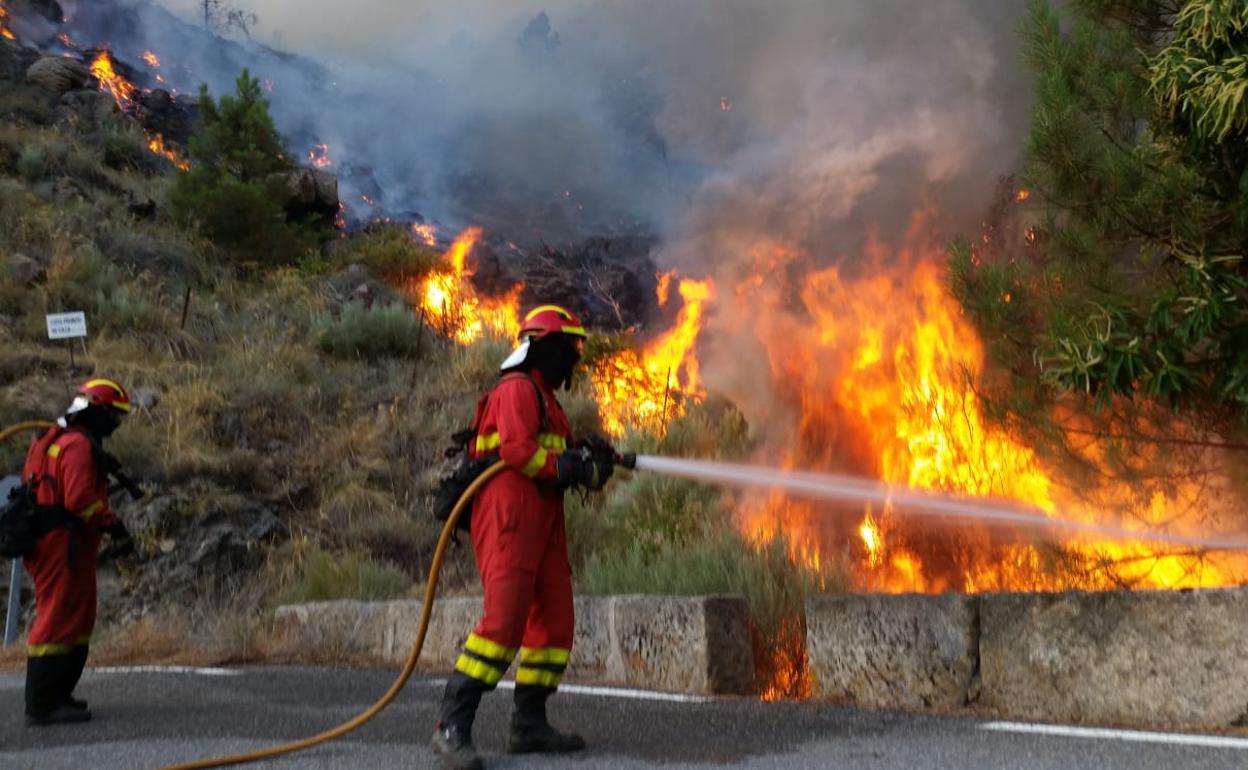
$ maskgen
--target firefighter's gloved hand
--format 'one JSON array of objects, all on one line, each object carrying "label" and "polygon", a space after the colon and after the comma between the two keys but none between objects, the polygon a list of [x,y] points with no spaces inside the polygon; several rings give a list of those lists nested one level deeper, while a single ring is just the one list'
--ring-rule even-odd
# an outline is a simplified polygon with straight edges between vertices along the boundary
[{"label": "firefighter's gloved hand", "polygon": [[574,450],[561,453],[557,459],[557,470],[556,485],[564,489],[574,486],[579,486],[595,491],[603,489],[613,472],[613,463],[595,459],[588,451]]},{"label": "firefighter's gloved hand", "polygon": [[577,440],[574,446],[577,450],[584,448],[595,461],[613,463],[618,454],[611,442],[599,433],[589,433]]},{"label": "firefighter's gloved hand", "polygon": [[124,557],[135,553],[135,544],[128,530],[120,519],[105,528],[104,532],[109,535],[112,541],[108,549],[108,554],[113,557]]}]

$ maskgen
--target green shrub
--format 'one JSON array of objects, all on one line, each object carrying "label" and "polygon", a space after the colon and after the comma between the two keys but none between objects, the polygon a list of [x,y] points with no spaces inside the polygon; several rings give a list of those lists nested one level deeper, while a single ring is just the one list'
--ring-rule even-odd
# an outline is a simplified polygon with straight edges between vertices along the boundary
[{"label": "green shrub", "polygon": [[363,234],[350,239],[348,247],[334,256],[333,267],[344,267],[351,264],[364,265],[385,276],[392,282],[401,282],[405,279],[421,276],[440,263],[440,255],[436,250],[414,240],[410,232],[403,228],[392,226],[374,228]]},{"label": "green shrub", "polygon": [[33,184],[44,180],[49,174],[48,162],[42,149],[34,146],[29,146],[22,151],[17,160],[16,169],[18,173],[26,182]]},{"label": "green shrub", "polygon": [[665,542],[657,548],[638,543],[620,552],[591,555],[580,578],[581,589],[592,594],[637,593],[687,595],[730,593],[744,595],[749,605],[751,624],[765,644],[780,632],[784,619],[801,613],[805,597],[817,591],[840,590],[844,585],[844,578],[837,573],[821,575],[796,563],[790,556],[788,543],[782,537],[756,546],[730,527],[708,534],[704,539]]},{"label": "green shrub", "polygon": [[304,560],[298,578],[282,593],[279,603],[297,603],[345,598],[368,600],[384,600],[405,596],[411,585],[411,580],[401,571],[387,564],[381,564],[353,552],[337,556],[316,547]]},{"label": "green shrub", "polygon": [[286,175],[292,168],[288,154],[274,126],[258,80],[245,69],[236,82],[236,96],[225,95],[217,103],[209,94],[205,84],[200,90],[201,128],[190,140],[189,152],[193,165],[189,172],[179,173],[169,200],[177,217],[198,221],[207,235],[240,262],[263,264],[295,264],[317,241],[316,229],[289,222],[284,207],[286,199]]},{"label": "green shrub", "polygon": [[422,329],[418,319],[408,306],[393,304],[368,308],[356,303],[347,303],[336,320],[329,314],[319,315],[314,324],[316,344],[323,352],[341,358],[358,358],[374,360],[386,357],[415,357],[420,351],[422,337],[429,336],[429,332]]}]

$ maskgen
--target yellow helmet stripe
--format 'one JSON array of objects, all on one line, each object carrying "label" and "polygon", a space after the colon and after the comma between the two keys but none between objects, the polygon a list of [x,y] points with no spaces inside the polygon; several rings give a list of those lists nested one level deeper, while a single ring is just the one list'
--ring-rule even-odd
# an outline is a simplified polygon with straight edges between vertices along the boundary
[{"label": "yellow helmet stripe", "polygon": [[563,317],[567,318],[571,317],[571,313],[564,308],[556,305],[544,305],[535,308],[528,313],[525,318],[526,323],[540,313],[546,311],[555,311]]},{"label": "yellow helmet stripe", "polygon": [[125,412],[131,411],[128,395],[122,386],[114,381],[107,379],[101,378],[88,381],[84,387],[88,389],[95,387],[102,386],[112,388],[124,400],[115,402],[111,406]]}]

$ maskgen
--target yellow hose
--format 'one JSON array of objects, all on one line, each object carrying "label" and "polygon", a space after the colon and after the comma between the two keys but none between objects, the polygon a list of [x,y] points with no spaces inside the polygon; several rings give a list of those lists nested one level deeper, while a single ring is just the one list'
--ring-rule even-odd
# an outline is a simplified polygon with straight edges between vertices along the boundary
[{"label": "yellow hose", "polygon": [[423,646],[433,605],[438,578],[445,551],[455,529],[456,523],[465,506],[485,483],[507,467],[501,459],[485,471],[469,486],[454,507],[443,528],[431,564],[416,640],[402,670],[387,692],[375,703],[366,710],[350,720],[323,732],[303,739],[255,751],[167,766],[160,770],[194,770],[243,764],[275,757],[311,747],[337,738],[359,727],[382,711],[404,687],[414,670]]},{"label": "yellow hose", "polygon": [[[443,528],[432,560],[416,639],[402,670],[387,692],[369,708],[350,720],[330,729],[306,738],[255,751],[167,766],[160,770],[194,770],[245,764],[275,757],[301,750],[335,739],[359,727],[380,713],[400,692],[415,669],[427,632],[440,571],[446,550],[463,509],[485,483],[507,467],[501,460],[491,466],[469,485],[452,510]],[[18,423],[0,431],[0,442],[26,430],[46,429],[55,426],[53,422],[37,420]]]},{"label": "yellow hose", "polygon": [[15,424],[0,431],[0,443],[19,433],[29,430],[38,430],[51,428],[55,426],[54,422],[43,420],[32,420]]}]

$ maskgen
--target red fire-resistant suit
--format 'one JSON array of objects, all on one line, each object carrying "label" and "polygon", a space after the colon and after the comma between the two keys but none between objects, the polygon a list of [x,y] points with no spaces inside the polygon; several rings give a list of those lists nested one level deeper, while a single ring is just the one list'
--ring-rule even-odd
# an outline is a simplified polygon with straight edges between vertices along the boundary
[{"label": "red fire-resistant suit", "polygon": [[[28,657],[68,654],[74,648],[88,644],[95,624],[97,552],[103,529],[118,521],[108,502],[107,476],[97,467],[91,440],[83,428],[72,426],[66,429],[54,428],[31,444],[24,470],[24,478],[29,482],[33,476],[38,477],[36,492],[38,505],[61,505],[82,521],[81,526],[57,528],[40,538],[25,559],[25,566],[34,583],[36,599],[36,617],[28,638]],[[72,551],[73,561],[70,565],[70,538],[76,538]]]},{"label": "red fire-resistant suit", "polygon": [[515,655],[520,652],[516,683],[556,688],[568,661],[574,630],[574,607],[565,531],[563,492],[550,484],[557,476],[556,457],[571,445],[570,425],[554,394],[535,370],[530,378],[518,373],[504,376],[478,409],[476,445],[469,449],[476,456],[497,452],[510,468],[488,482],[475,498],[472,514],[471,535],[484,590],[484,615],[467,641],[455,669],[490,687],[498,682]]}]

